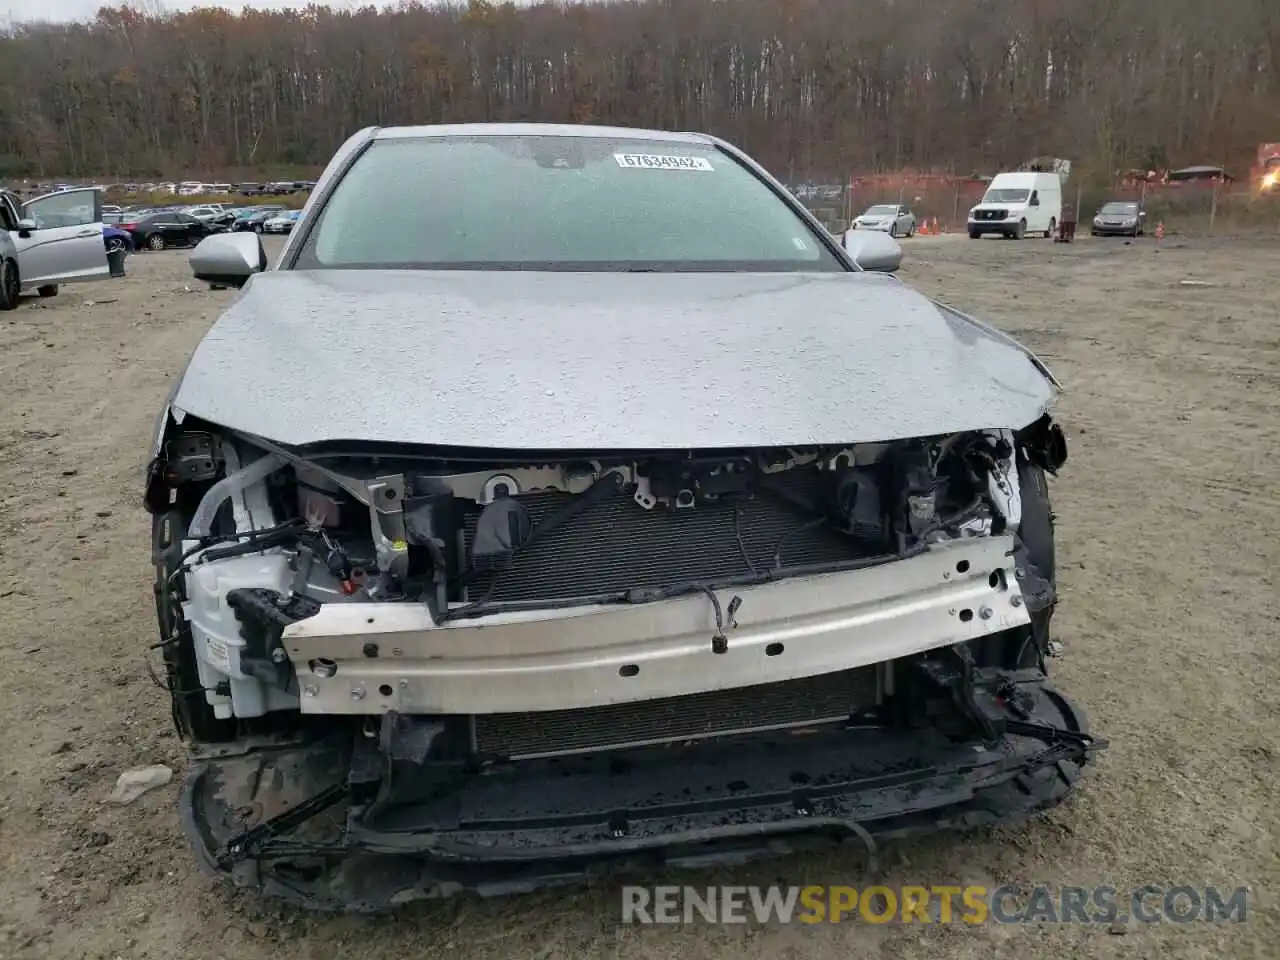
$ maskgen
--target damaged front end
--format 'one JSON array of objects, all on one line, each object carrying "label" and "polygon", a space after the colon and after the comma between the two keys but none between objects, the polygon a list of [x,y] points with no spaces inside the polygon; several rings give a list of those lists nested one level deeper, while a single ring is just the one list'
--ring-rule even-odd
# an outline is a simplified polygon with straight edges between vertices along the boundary
[{"label": "damaged front end", "polygon": [[156,518],[157,603],[176,720],[198,755],[184,794],[184,824],[204,863],[238,882],[320,907],[371,909],[459,890],[498,892],[572,880],[625,866],[741,860],[832,835],[873,846],[875,837],[1009,820],[1059,802],[1098,747],[1080,711],[1045,680],[1055,594],[1053,531],[1045,478],[1066,459],[1061,430],[1046,416],[1022,431],[993,430],[892,442],[797,449],[512,452],[405,447],[291,449],[188,420],[170,430],[152,468],[147,501]]}]

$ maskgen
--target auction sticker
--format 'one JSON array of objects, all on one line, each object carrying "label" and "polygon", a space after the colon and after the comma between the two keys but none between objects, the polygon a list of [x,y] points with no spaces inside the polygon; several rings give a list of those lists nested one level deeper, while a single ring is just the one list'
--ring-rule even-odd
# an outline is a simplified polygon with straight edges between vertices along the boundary
[{"label": "auction sticker", "polygon": [[624,153],[615,153],[614,157],[619,166],[624,168],[670,170],[715,171],[708,160],[702,157]]}]

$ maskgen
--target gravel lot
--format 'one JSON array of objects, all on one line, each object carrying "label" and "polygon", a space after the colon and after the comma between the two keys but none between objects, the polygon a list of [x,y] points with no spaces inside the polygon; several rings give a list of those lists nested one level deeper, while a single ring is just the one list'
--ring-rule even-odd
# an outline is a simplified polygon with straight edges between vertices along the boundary
[{"label": "gravel lot", "polygon": [[[218,889],[195,870],[176,821],[177,781],[122,809],[103,804],[119,771],[154,761],[182,769],[183,748],[171,732],[166,698],[147,675],[145,647],[154,640],[148,519],[141,508],[142,476],[155,413],[193,346],[234,292],[209,292],[190,281],[183,252],[132,256],[128,279],[75,288],[0,316],[0,454],[0,744],[0,957],[205,958],[526,958],[593,957],[650,958],[1047,957],[1276,956],[1280,748],[1280,624],[1276,568],[1280,561],[1280,241],[1006,242],[940,238],[909,241],[905,279],[1018,335],[1043,354],[1069,389],[1058,411],[1068,428],[1071,458],[1055,486],[1063,601],[1057,621],[1067,654],[1053,663],[1058,680],[1090,713],[1096,731],[1114,744],[1073,802],[1026,826],[985,835],[935,838],[885,852],[882,883],[999,883],[1251,885],[1247,923],[1133,926],[930,926],[619,927],[617,890],[612,887],[422,905],[391,919],[351,919],[307,915]],[[861,857],[836,852],[681,878],[692,883],[861,883]]]}]

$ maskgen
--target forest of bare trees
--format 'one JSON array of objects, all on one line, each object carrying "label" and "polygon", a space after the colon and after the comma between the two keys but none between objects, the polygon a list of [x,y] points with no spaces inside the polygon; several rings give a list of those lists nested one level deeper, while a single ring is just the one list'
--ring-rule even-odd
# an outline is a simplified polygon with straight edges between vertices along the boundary
[{"label": "forest of bare trees", "polygon": [[969,173],[1038,154],[1067,156],[1094,169],[1201,162],[1247,167],[1257,141],[1280,141],[1280,3],[1275,0],[761,0],[666,0],[521,6],[473,0],[464,6],[405,4],[392,10],[227,13],[218,9],[154,16],[129,8],[103,9],[91,24],[23,25],[0,37],[0,176],[90,175],[157,176],[322,164],[343,137],[364,125],[494,120],[586,121],[709,131],[738,142],[783,177],[804,178],[906,166]]}]

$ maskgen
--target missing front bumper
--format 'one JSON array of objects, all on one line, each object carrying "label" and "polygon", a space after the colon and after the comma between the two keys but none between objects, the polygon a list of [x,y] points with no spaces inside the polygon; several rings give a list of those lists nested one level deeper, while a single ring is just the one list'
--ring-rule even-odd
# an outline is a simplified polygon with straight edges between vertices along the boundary
[{"label": "missing front bumper", "polygon": [[[348,791],[372,775],[357,750],[335,743],[261,749],[241,756],[207,760],[194,767],[184,795],[184,825],[206,866],[244,885],[323,909],[373,910],[466,890],[495,895],[614,873],[748,860],[834,839],[856,841],[994,824],[1021,818],[1062,801],[1098,748],[1079,709],[1043,682],[1019,682],[1017,716],[987,700],[997,734],[992,739],[958,738],[932,726],[923,729],[843,728],[715,741],[695,747],[505,764],[467,773],[390,764],[384,777],[397,777],[393,800]],[[327,791],[339,802],[299,825],[277,819]],[[393,753],[405,746],[383,743]]]}]

